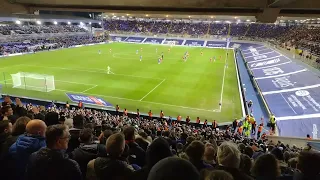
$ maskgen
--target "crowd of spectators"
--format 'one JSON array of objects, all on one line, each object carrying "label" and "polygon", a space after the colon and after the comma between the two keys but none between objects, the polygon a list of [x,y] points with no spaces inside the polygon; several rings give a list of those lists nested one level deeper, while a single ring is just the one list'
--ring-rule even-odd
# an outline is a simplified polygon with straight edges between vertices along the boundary
[{"label": "crowd of spectators", "polygon": [[58,108],[53,102],[47,107],[28,104],[23,104],[17,97],[14,104],[9,97],[5,97],[1,107],[0,134],[0,167],[2,171],[1,179],[8,179],[12,180],[19,179],[41,180],[46,179],[77,179],[144,180],[220,180],[249,180],[253,179],[262,180],[290,179],[299,180],[316,180],[320,178],[320,169],[318,165],[320,161],[320,154],[307,147],[303,149],[277,142],[270,142],[265,139],[247,138],[231,127],[221,131],[210,126],[195,127],[191,124],[184,124],[164,118],[160,119],[144,118],[139,116],[131,117],[119,112],[113,115],[109,112],[91,109],[71,107],[68,103]]},{"label": "crowd of spectators", "polygon": [[47,33],[58,33],[77,32],[86,32],[88,31],[79,26],[75,25],[23,25],[11,24],[9,25],[1,25],[0,28],[0,34],[4,35],[21,34],[28,34]]},{"label": "crowd of spectators", "polygon": [[35,52],[39,51],[56,49],[61,48],[66,48],[78,45],[82,45],[89,44],[105,42],[106,38],[102,36],[98,37],[95,37],[91,35],[84,35],[80,36],[68,36],[58,37],[46,38],[30,39],[16,42],[0,44],[0,56],[2,55],[18,53]]},{"label": "crowd of spectators", "polygon": [[232,37],[256,39],[264,39],[276,41],[279,44],[286,43],[297,49],[302,49],[316,55],[320,55],[320,28],[300,25],[286,25],[272,24],[250,23],[236,23],[210,22],[212,23],[195,21],[196,22],[176,21],[156,21],[150,20],[146,21],[140,20],[119,20],[109,19],[104,21],[104,28],[111,32],[126,33],[130,32],[134,33],[163,34],[169,34],[188,35],[192,37],[199,37],[207,35],[220,36],[224,36],[231,35]]}]

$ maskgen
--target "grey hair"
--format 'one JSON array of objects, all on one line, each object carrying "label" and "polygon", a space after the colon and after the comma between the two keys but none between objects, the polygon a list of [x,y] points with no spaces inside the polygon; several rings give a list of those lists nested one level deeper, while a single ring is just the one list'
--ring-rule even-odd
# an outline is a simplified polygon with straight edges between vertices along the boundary
[{"label": "grey hair", "polygon": [[217,156],[219,165],[232,168],[239,168],[240,164],[241,153],[240,152],[235,144],[231,142],[224,142],[218,147]]}]

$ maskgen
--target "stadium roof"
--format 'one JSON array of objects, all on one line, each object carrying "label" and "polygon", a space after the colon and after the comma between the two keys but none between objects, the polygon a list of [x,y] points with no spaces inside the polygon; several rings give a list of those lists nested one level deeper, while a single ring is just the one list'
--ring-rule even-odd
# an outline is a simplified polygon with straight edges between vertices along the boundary
[{"label": "stadium roof", "polygon": [[10,0],[11,4],[9,1],[0,1],[1,12],[20,12],[31,13],[37,10],[75,11],[102,12],[127,13],[131,14],[135,13],[148,14],[177,14],[194,16],[197,15],[202,15],[213,16],[220,15],[243,16],[252,16],[256,18],[258,22],[275,22],[278,16],[305,16],[320,17],[320,0],[236,0],[184,0],[182,1],[168,0],[110,0],[106,1],[102,0],[47,0],[43,1],[35,0]]}]

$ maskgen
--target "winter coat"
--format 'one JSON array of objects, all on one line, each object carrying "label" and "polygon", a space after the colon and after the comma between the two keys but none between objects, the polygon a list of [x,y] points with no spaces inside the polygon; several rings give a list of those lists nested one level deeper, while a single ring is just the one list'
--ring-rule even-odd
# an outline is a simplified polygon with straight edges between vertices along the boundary
[{"label": "winter coat", "polygon": [[133,172],[133,168],[125,161],[124,161],[120,158],[116,158],[110,157],[106,156],[108,157],[99,157],[96,159],[92,160],[88,163],[86,179],[91,180],[101,179],[101,180],[105,179],[112,180],[123,180],[130,179],[130,176],[131,178]]},{"label": "winter coat", "polygon": [[97,144],[82,144],[71,153],[70,158],[74,160],[79,164],[82,174],[83,178],[87,177],[86,176],[87,166],[88,162],[98,157],[99,156],[106,156],[106,149],[105,145]]},{"label": "winter coat", "polygon": [[26,170],[26,180],[81,180],[82,178],[80,167],[76,161],[69,159],[67,155],[64,150],[54,150],[47,148],[42,148],[42,149],[34,153],[30,156],[30,160],[28,166]]},{"label": "winter coat", "polygon": [[33,153],[46,146],[46,142],[44,137],[38,136],[32,136],[24,134],[25,135],[20,135],[17,140],[9,149],[9,154],[12,158],[14,162],[15,166],[14,168],[16,173],[15,174],[19,177],[16,179],[23,179],[23,175],[25,171],[29,158],[29,156]]}]

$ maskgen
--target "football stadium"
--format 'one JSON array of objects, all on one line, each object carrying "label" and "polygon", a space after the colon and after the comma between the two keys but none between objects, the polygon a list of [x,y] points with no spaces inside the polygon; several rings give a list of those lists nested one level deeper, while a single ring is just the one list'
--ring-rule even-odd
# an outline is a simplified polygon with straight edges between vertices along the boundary
[{"label": "football stadium", "polygon": [[2,173],[1,179],[8,180],[104,179],[117,180],[278,180],[320,180],[320,142],[317,135],[320,122],[320,1],[306,0],[302,2],[294,0],[242,0],[203,1],[195,0],[174,1],[164,0],[159,2],[147,0],[94,1],[56,0],[39,1],[31,0],[4,0],[0,5],[0,161]]}]

